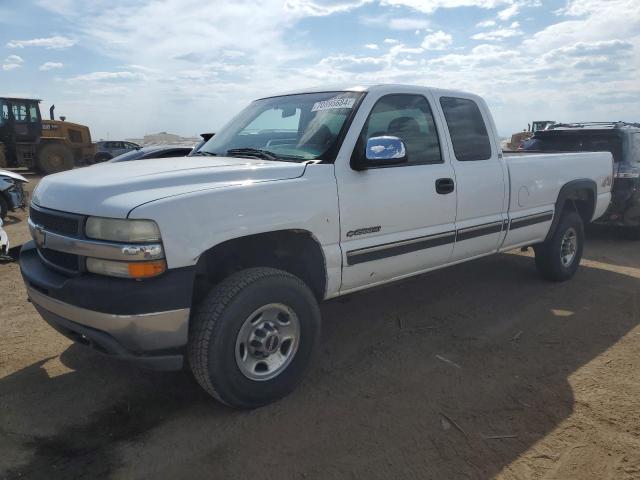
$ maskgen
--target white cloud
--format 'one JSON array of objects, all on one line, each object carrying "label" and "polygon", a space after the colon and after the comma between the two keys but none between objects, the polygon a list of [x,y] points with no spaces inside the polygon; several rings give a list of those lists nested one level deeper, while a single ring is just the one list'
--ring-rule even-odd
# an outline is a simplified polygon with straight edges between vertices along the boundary
[{"label": "white cloud", "polygon": [[476,7],[487,9],[495,8],[503,5],[507,5],[511,4],[513,0],[380,0],[380,4],[384,6],[400,6],[409,7],[424,13],[432,13],[437,10],[443,8]]},{"label": "white cloud", "polygon": [[510,19],[515,16],[519,13],[519,6],[518,4],[514,4],[498,12],[498,18],[503,21],[509,20]]},{"label": "white cloud", "polygon": [[367,49],[374,50],[378,50],[379,48],[377,44],[371,43],[370,44],[366,44],[363,46]]},{"label": "white cloud", "polygon": [[21,67],[22,65],[20,64],[24,63],[24,61],[20,56],[16,55],[9,55],[5,60],[3,64],[2,63],[2,68],[4,71],[8,71],[16,69]]},{"label": "white cloud", "polygon": [[385,44],[396,44],[400,42],[396,39],[390,38],[385,38],[384,41]]},{"label": "white cloud", "polygon": [[388,24],[389,28],[396,30],[404,30],[425,29],[430,27],[430,23],[427,19],[413,18],[392,18]]},{"label": "white cloud", "polygon": [[640,40],[640,9],[636,0],[609,0],[605,2],[590,0],[571,0],[564,12],[572,19],[551,25],[535,34],[524,42],[524,48],[539,52],[543,52],[582,41],[599,41],[624,38],[628,39],[632,38]]},{"label": "white cloud", "polygon": [[12,40],[7,43],[7,47],[11,48],[42,47],[48,49],[61,49],[68,48],[76,44],[76,40],[62,36],[54,36],[46,38],[39,38],[27,40]]},{"label": "white cloud", "polygon": [[476,26],[480,28],[484,28],[491,27],[496,25],[496,21],[492,20],[484,20],[486,21],[482,21],[476,24]]},{"label": "white cloud", "polygon": [[505,27],[496,29],[491,31],[478,33],[470,37],[475,40],[486,41],[500,41],[508,38],[515,37],[523,35],[523,32],[519,28],[519,22],[513,22],[509,27]]},{"label": "white cloud", "polygon": [[87,74],[79,75],[68,79],[69,82],[94,82],[109,81],[120,80],[129,81],[143,79],[145,78],[144,74],[136,72],[125,71],[115,72],[105,72],[99,71]]},{"label": "white cloud", "polygon": [[20,64],[24,63],[24,61],[20,56],[16,55],[9,55],[5,60],[5,62],[9,63]]},{"label": "white cloud", "polygon": [[287,0],[284,5],[285,10],[289,10],[293,12],[300,13],[309,16],[324,16],[339,12],[345,12],[359,7],[373,0],[291,0]]},{"label": "white cloud", "polygon": [[430,27],[430,23],[427,18],[409,17],[396,17],[386,13],[381,15],[371,16],[360,16],[359,21],[364,25],[368,26],[402,31],[407,30],[426,29]]},{"label": "white cloud", "polygon": [[443,50],[450,46],[452,42],[452,36],[442,31],[438,31],[436,32],[425,36],[421,46],[426,50]]},{"label": "white cloud", "polygon": [[47,71],[55,69],[59,69],[63,67],[63,63],[59,62],[44,62],[39,68],[40,71]]}]

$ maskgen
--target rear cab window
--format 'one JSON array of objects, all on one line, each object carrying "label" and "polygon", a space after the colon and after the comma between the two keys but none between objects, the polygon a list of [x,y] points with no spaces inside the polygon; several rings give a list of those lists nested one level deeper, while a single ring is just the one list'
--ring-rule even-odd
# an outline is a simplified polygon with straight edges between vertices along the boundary
[{"label": "rear cab window", "polygon": [[458,161],[474,161],[487,160],[492,157],[491,144],[486,125],[481,112],[475,101],[469,99],[456,97],[441,97],[440,102],[448,128],[455,156]]}]

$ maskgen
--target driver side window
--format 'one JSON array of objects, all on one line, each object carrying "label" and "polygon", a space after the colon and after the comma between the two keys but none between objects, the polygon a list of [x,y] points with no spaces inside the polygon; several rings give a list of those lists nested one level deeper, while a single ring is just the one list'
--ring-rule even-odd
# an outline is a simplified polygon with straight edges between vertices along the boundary
[{"label": "driver side window", "polygon": [[425,97],[421,95],[399,94],[385,96],[378,100],[371,112],[361,133],[358,145],[358,154],[363,155],[367,140],[373,137],[384,136],[394,136],[400,138],[405,144],[408,162],[402,165],[428,164],[443,163],[442,156],[436,127],[431,109]]}]

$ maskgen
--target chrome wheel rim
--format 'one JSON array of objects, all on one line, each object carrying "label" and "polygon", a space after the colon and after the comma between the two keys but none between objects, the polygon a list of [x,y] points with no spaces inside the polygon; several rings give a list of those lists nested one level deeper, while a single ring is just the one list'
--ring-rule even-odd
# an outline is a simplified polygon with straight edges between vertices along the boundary
[{"label": "chrome wheel rim", "polygon": [[569,228],[563,236],[561,244],[561,250],[560,254],[561,262],[564,267],[571,265],[575,258],[577,249],[577,234],[574,228]]},{"label": "chrome wheel rim", "polygon": [[252,380],[261,381],[273,379],[285,370],[293,358],[298,348],[300,333],[300,323],[297,315],[292,309],[283,304],[268,304],[254,311],[243,323],[238,333],[235,348],[235,356],[238,367],[244,376]]}]

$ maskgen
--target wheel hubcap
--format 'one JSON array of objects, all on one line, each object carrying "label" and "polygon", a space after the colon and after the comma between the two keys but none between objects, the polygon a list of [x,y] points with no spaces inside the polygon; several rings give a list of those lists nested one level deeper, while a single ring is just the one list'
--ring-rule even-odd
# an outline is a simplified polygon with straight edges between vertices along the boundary
[{"label": "wheel hubcap", "polygon": [[298,317],[292,309],[282,304],[268,304],[255,311],[245,320],[238,333],[236,341],[235,352],[236,362],[243,375],[249,379],[261,381],[274,378],[286,369],[297,351],[300,333],[300,323]]},{"label": "wheel hubcap", "polygon": [[573,262],[576,255],[577,247],[577,235],[575,229],[569,228],[565,233],[562,239],[561,246],[561,253],[560,251],[561,262],[565,267],[569,266]]}]

